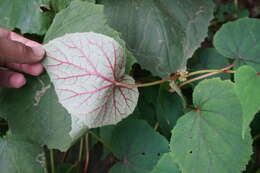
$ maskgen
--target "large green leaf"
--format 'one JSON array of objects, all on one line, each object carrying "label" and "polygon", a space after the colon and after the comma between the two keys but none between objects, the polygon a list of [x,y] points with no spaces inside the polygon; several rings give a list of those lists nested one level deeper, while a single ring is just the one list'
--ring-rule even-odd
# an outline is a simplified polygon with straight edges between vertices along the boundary
[{"label": "large green leaf", "polygon": [[243,136],[245,135],[246,131],[249,127],[249,126],[255,115],[260,109],[260,77],[257,73],[252,67],[248,66],[243,66],[239,68],[235,74],[235,84],[236,92],[240,100],[243,111]]},{"label": "large green leaf", "polygon": [[214,45],[216,48],[223,56],[235,59],[235,66],[238,67],[246,64],[252,66],[256,69],[260,69],[260,34],[259,30],[260,26],[260,21],[257,19],[244,18],[234,22],[230,22],[224,25],[216,34],[214,38]]},{"label": "large green leaf", "polygon": [[175,127],[172,132],[173,134],[171,141],[171,147],[172,155],[179,166],[183,173],[223,173],[240,172],[244,170],[252,152],[251,145],[251,138],[249,133],[247,133],[243,141],[241,133],[242,129],[242,112],[239,100],[236,95],[233,83],[229,81],[222,81],[219,79],[211,79],[209,80],[205,80],[198,85],[195,89],[193,96],[194,110],[189,112],[179,119]]},{"label": "large green leaf", "polygon": [[175,162],[174,164],[173,158],[172,158],[170,153],[167,153],[163,155],[160,159],[157,164],[154,168],[151,173],[181,173],[178,168],[177,164]]},{"label": "large green leaf", "polygon": [[[102,5],[97,5],[93,3],[89,2],[76,1],[72,1],[69,7],[60,11],[55,17],[52,24],[49,29],[45,36],[44,41],[46,43],[53,39],[64,35],[68,33],[83,32],[94,32],[103,34],[112,37],[121,44],[121,46],[125,48],[125,42],[119,38],[119,33],[107,25],[107,21],[104,14]],[[131,70],[131,67],[136,61],[135,57],[126,49],[127,54],[126,63],[126,74]]]},{"label": "large green leaf", "polygon": [[50,148],[53,148],[63,150],[67,149],[71,145],[72,140],[69,134],[71,130],[71,122],[70,115],[66,111],[59,103],[55,92],[53,88],[50,83],[48,76],[46,74],[37,79],[28,77],[29,81],[28,79],[26,86],[20,89],[0,89],[0,103],[1,107],[0,112],[0,116],[4,117],[8,122],[11,130],[13,134],[21,136],[30,140],[36,143],[46,145]]},{"label": "large green leaf", "polygon": [[9,29],[19,28],[20,29],[22,33],[33,33],[43,35],[47,30],[51,22],[51,17],[50,12],[41,10],[41,7],[49,6],[49,4],[48,0],[28,0],[24,1],[18,0],[1,0],[0,3],[0,26]]},{"label": "large green leaf", "polygon": [[10,137],[8,136],[4,138],[0,138],[0,164],[1,172],[4,173],[42,173],[46,172],[45,168],[44,168],[46,165],[43,151],[40,146],[32,144],[27,141],[22,140],[16,137],[12,136]]},{"label": "large green leaf", "polygon": [[117,163],[111,168],[110,173],[150,173],[150,172],[163,153],[168,152],[168,143],[166,139],[158,133],[153,130],[145,121],[141,120],[129,120],[123,122],[117,126],[113,132],[111,141],[112,145],[112,151],[115,156],[119,159],[119,162]]},{"label": "large green leaf", "polygon": [[143,67],[151,71],[155,75],[163,77],[168,76],[179,69],[185,68],[187,59],[191,57],[193,53],[199,46],[206,36],[209,23],[213,16],[214,5],[211,0],[130,0],[99,0],[98,2],[105,5],[105,13],[107,16],[112,27],[121,32],[123,37],[131,51],[133,51],[139,62]]}]

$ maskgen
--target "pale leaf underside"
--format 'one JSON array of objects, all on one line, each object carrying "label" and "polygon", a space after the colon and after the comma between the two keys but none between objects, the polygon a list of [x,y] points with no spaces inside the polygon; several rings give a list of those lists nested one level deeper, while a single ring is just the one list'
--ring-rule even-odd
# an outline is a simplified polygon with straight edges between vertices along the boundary
[{"label": "pale leaf underside", "polygon": [[115,124],[133,112],[138,100],[138,92],[137,88],[130,88],[118,85],[120,83],[133,84],[134,80],[130,76],[124,75],[125,69],[125,52],[115,40],[109,37],[99,34],[91,32],[81,33],[67,34],[64,36],[53,40],[44,46],[47,52],[47,58],[43,63],[54,85],[60,102],[68,111],[73,116],[77,117],[85,125],[90,128],[103,126],[110,124]]}]

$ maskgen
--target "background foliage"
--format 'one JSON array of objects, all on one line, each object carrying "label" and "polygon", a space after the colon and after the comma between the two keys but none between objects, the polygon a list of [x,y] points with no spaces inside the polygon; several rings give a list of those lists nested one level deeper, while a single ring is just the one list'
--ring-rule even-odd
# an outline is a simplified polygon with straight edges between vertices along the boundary
[{"label": "background foliage", "polygon": [[[244,172],[251,173],[260,172],[260,112],[260,31],[260,2],[251,0],[229,1],[217,0],[213,1],[205,0],[141,0],[28,0],[24,1],[16,0],[0,0],[0,26],[12,30],[32,39],[44,44],[53,39],[68,33],[93,31],[112,37],[128,50],[126,64],[128,73],[134,77],[137,83],[145,83],[154,81],[174,75],[181,70],[186,70],[191,73],[211,69],[220,69],[235,64],[231,71],[220,70],[217,74],[200,81],[192,81],[188,78],[188,85],[182,86],[186,82],[179,79],[175,80],[175,84],[181,88],[181,92],[174,92],[169,82],[154,86],[139,88],[140,96],[135,112],[117,125],[109,126],[83,131],[81,136],[73,138],[69,135],[71,128],[71,117],[59,103],[55,92],[46,73],[37,78],[29,77],[26,86],[20,89],[12,89],[0,88],[0,168],[5,173],[55,172],[66,173],[76,173],[80,172],[101,173],[107,172],[114,173],[185,173],[190,172],[199,173],[233,173]],[[196,74],[193,78],[198,78],[202,74]]]}]

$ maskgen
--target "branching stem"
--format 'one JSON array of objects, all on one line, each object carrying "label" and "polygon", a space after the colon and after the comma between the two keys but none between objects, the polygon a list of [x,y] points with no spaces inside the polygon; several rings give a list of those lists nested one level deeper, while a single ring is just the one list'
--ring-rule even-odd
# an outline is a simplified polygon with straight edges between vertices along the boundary
[{"label": "branching stem", "polygon": [[[228,70],[233,67],[233,64],[231,64],[222,69],[215,69],[201,70],[193,72],[183,75],[177,73],[171,77],[156,81],[147,83],[131,84],[120,83],[116,83],[117,86],[128,87],[147,87],[156,85],[161,84],[166,82],[175,80],[179,78],[187,78],[196,75],[203,74],[205,75],[202,75],[198,77],[191,79],[180,84],[179,87],[181,87],[185,85],[194,81],[198,80],[211,76],[221,73],[233,73],[237,72],[233,70]],[[207,73],[205,74],[203,73]]]}]

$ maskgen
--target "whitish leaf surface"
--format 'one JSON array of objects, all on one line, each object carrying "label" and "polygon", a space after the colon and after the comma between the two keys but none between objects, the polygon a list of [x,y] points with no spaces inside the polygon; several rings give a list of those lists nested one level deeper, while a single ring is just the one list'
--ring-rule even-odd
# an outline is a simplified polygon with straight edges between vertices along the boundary
[{"label": "whitish leaf surface", "polygon": [[250,65],[256,69],[260,69],[260,34],[259,30],[260,26],[260,21],[257,19],[243,18],[245,19],[240,19],[234,22],[230,22],[224,25],[216,34],[214,38],[214,45],[219,52],[224,56],[235,60],[235,65],[238,69],[238,67],[244,65]]},{"label": "whitish leaf surface", "polygon": [[167,153],[163,155],[158,162],[154,168],[151,173],[182,173],[179,170],[178,166],[177,165],[173,160],[173,158],[172,158],[170,153]]},{"label": "whitish leaf surface", "polygon": [[260,77],[257,73],[252,67],[248,66],[241,66],[235,74],[235,84],[236,92],[240,100],[242,106],[243,112],[243,135],[244,137],[246,131],[249,127],[249,126],[255,115],[260,109]]},{"label": "whitish leaf surface", "polygon": [[27,141],[11,136],[13,137],[10,137],[0,138],[0,163],[1,173],[43,173],[47,171],[43,168],[46,166],[44,154],[40,146],[32,144]]},{"label": "whitish leaf surface", "polygon": [[50,8],[48,1],[44,0],[28,0],[24,1],[18,0],[1,0],[0,3],[0,26],[9,29],[19,28],[20,29],[22,33],[27,33],[44,34],[47,30],[51,22],[51,15],[48,11],[44,11],[41,9],[42,7],[46,8]]},{"label": "whitish leaf surface", "polygon": [[60,102],[68,111],[73,117],[77,117],[79,121],[84,123],[88,128],[98,127],[111,124],[115,124],[132,113],[137,103],[138,97],[138,92],[137,88],[131,88],[120,85],[122,83],[129,84],[133,84],[134,80],[130,76],[124,75],[125,69],[125,51],[115,40],[107,36],[100,34],[90,32],[86,33],[80,33],[68,34],[62,37],[53,40],[44,46],[47,52],[47,58],[43,63],[54,85]]},{"label": "whitish leaf surface", "polygon": [[222,81],[219,79],[212,79],[208,80],[205,80],[197,85],[193,94],[194,110],[187,113],[177,121],[177,124],[171,133],[173,134],[170,145],[173,157],[183,173],[223,173],[240,172],[244,170],[252,152],[251,145],[251,138],[249,133],[246,134],[245,139],[242,139],[241,130],[242,132],[242,112],[239,100],[236,95],[233,83],[229,81]]},{"label": "whitish leaf surface", "polygon": [[110,143],[112,148],[113,153],[120,161],[118,162],[111,168],[110,173],[150,173],[153,168],[159,159],[160,159],[161,155],[169,151],[168,145],[168,141],[162,136],[154,130],[145,121],[141,120],[128,120],[119,124],[113,131]]},{"label": "whitish leaf surface", "polygon": [[194,52],[207,35],[208,27],[209,23],[213,16],[214,4],[212,0],[132,0],[100,0],[96,2],[105,4],[105,13],[111,26],[121,33],[128,46],[134,53],[140,64],[145,68],[151,71],[154,75],[163,77],[168,76],[179,69],[185,68],[187,59],[191,57]]}]

